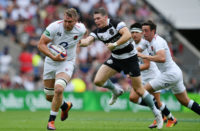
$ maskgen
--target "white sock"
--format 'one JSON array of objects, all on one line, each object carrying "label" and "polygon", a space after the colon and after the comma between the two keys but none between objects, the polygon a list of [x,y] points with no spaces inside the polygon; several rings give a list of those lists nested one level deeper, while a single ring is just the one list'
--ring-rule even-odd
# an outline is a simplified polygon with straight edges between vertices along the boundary
[{"label": "white sock", "polygon": [[137,103],[140,104],[141,104],[142,100],[142,98],[140,96]]},{"label": "white sock", "polygon": [[142,98],[145,98],[149,93],[145,90],[144,94],[143,94]]},{"label": "white sock", "polygon": [[193,100],[190,100],[187,107],[191,109],[194,102]]},{"label": "white sock", "polygon": [[55,112],[51,110],[50,112],[50,116],[51,115],[57,116],[58,112]]}]

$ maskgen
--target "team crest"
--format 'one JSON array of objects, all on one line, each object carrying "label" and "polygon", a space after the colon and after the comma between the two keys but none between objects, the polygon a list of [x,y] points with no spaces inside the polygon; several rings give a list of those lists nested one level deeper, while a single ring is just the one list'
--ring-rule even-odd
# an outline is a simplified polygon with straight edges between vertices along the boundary
[{"label": "team crest", "polygon": [[78,36],[76,36],[78,35],[74,36],[74,40],[77,40]]},{"label": "team crest", "polygon": [[152,45],[151,48],[152,52],[154,49]]},{"label": "team crest", "polygon": [[110,35],[114,35],[114,30],[112,29],[109,30]]},{"label": "team crest", "polygon": [[109,64],[113,64],[113,60],[112,59],[108,59],[110,60],[107,60],[108,65]]}]

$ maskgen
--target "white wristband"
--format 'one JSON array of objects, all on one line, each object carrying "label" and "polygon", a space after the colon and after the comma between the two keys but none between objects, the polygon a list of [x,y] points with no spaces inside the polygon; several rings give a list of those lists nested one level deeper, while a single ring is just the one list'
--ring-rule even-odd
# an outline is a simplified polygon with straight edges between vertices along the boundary
[{"label": "white wristband", "polygon": [[118,46],[117,42],[114,42],[113,45],[114,47]]}]

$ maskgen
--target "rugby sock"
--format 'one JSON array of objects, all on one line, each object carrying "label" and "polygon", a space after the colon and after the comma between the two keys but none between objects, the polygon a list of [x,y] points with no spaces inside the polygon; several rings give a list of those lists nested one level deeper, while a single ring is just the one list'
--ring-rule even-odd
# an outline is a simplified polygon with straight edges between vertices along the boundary
[{"label": "rugby sock", "polygon": [[58,113],[59,112],[55,112],[51,110],[50,112],[49,123],[51,121],[55,121],[56,117]]},{"label": "rugby sock", "polygon": [[192,100],[190,100],[187,107],[194,111],[195,112],[200,115],[200,108],[199,104],[195,102]]},{"label": "rugby sock", "polygon": [[114,84],[112,83],[110,79],[109,79],[104,83],[103,87],[106,88],[111,89],[109,90],[114,90],[115,88]]},{"label": "rugby sock", "polygon": [[160,109],[163,115],[164,113],[165,117],[166,115],[168,119],[174,120],[174,117],[173,116],[167,107],[163,102],[162,105],[160,108]]},{"label": "rugby sock", "polygon": [[146,104],[147,105],[148,105],[155,115],[159,113],[160,112],[156,107],[154,104],[153,100],[150,94],[145,90],[144,94],[143,94],[142,98]]},{"label": "rugby sock", "polygon": [[148,106],[144,101],[142,98],[143,97],[139,97],[137,104],[144,106]]},{"label": "rugby sock", "polygon": [[61,111],[65,111],[68,107],[67,103],[64,101],[63,102],[63,103],[60,108],[63,110]]}]

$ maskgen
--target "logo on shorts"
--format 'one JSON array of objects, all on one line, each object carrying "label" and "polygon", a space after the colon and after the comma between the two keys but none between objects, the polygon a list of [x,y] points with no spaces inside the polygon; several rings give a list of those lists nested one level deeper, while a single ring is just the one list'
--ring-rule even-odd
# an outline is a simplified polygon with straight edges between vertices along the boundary
[{"label": "logo on shorts", "polygon": [[131,72],[129,72],[129,75],[132,76],[134,74]]},{"label": "logo on shorts", "polygon": [[107,60],[108,65],[109,64],[113,64],[113,60],[112,59],[108,59],[110,60]]},{"label": "logo on shorts", "polygon": [[167,87],[171,84],[168,83],[165,83],[164,86]]}]

